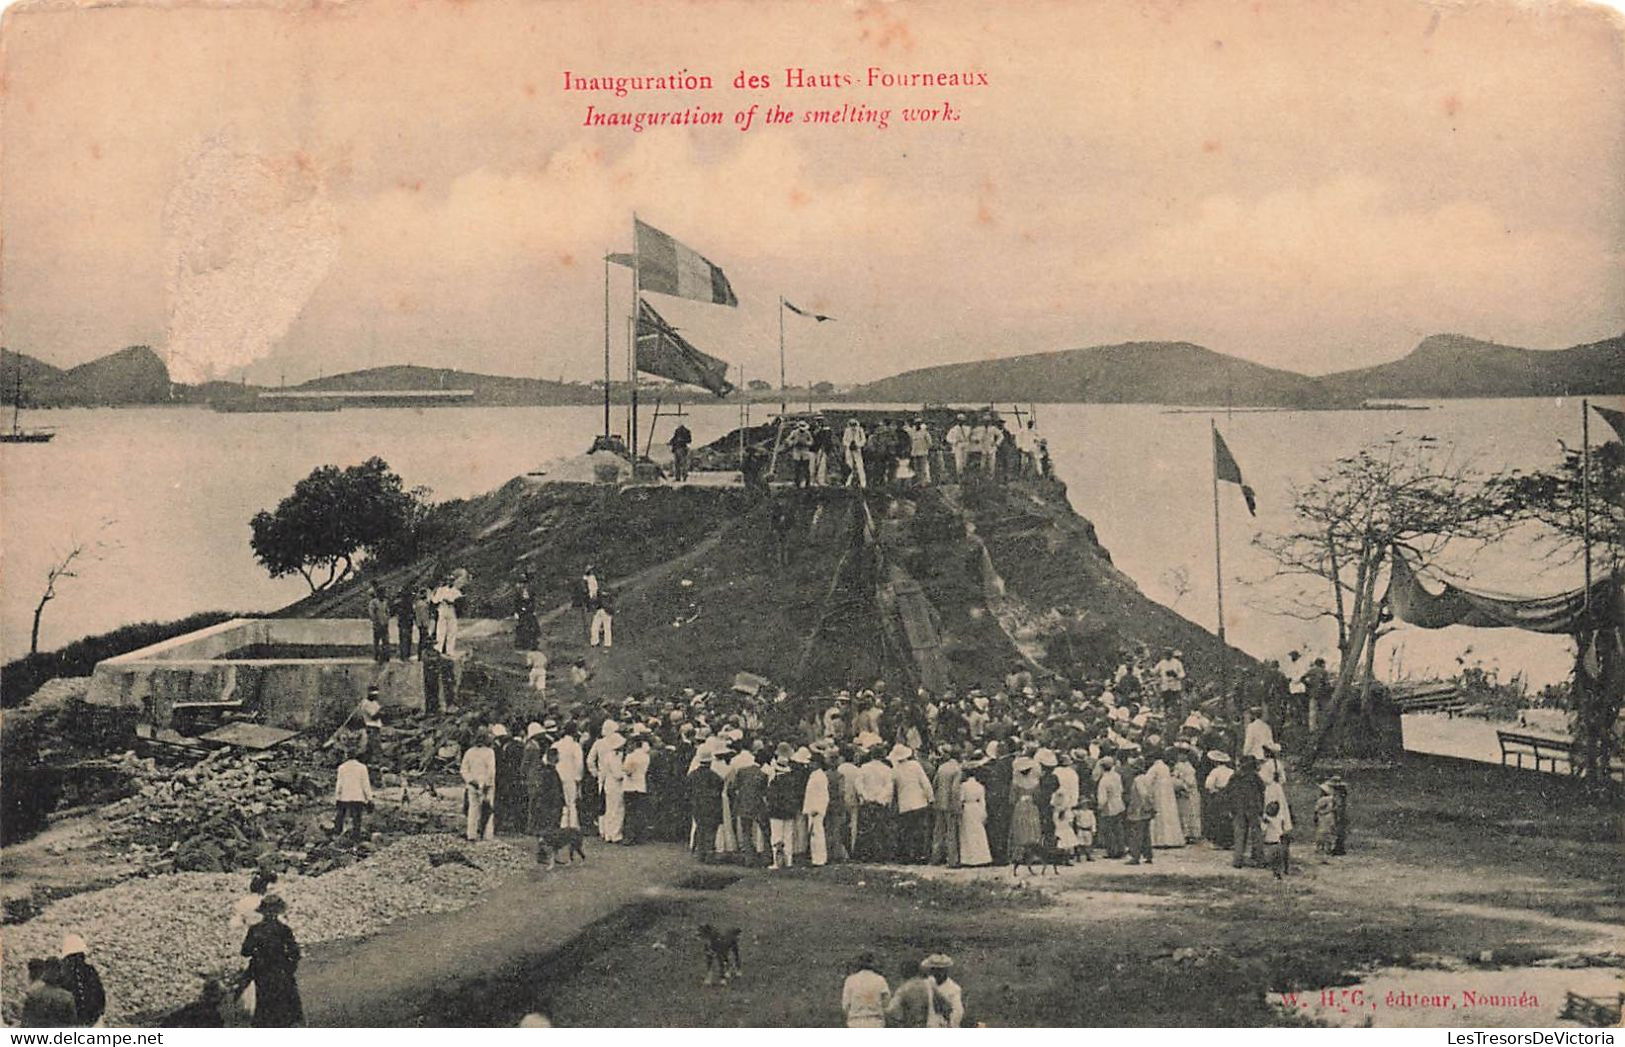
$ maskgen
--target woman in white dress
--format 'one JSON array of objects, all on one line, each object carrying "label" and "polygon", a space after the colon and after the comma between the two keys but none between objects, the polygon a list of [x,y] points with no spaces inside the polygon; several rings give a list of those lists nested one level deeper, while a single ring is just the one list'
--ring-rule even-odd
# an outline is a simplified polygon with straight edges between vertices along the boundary
[{"label": "woman in white dress", "polygon": [[960,787],[960,865],[968,867],[978,867],[992,865],[992,859],[986,828],[987,809],[986,804],[986,790],[975,772],[965,775]]},{"label": "woman in white dress", "polygon": [[1162,848],[1183,847],[1186,842],[1184,828],[1181,822],[1172,772],[1159,751],[1147,771],[1155,789],[1156,809],[1151,825],[1151,840],[1153,847]]},{"label": "woman in white dress", "polygon": [[600,833],[605,843],[619,843],[623,841],[624,816],[625,812],[624,793],[623,751],[625,740],[618,732],[605,739],[607,744],[600,758],[601,783],[605,806],[600,825]]},{"label": "woman in white dress", "polygon": [[1273,742],[1264,744],[1265,758],[1259,763],[1258,776],[1264,784],[1264,802],[1266,809],[1272,800],[1279,803],[1282,822],[1282,832],[1286,833],[1292,831],[1293,821],[1285,786],[1286,778],[1284,767],[1279,757],[1280,747]]}]

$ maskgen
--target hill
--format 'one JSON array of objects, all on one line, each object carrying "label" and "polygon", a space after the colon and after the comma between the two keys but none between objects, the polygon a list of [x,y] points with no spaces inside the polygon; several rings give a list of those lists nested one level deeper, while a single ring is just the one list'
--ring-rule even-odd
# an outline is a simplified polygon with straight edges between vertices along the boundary
[{"label": "hill", "polygon": [[489,406],[547,405],[568,405],[601,402],[602,393],[586,385],[527,378],[498,376],[448,369],[403,365],[393,365],[333,375],[305,382],[292,388],[304,391],[389,392],[411,390],[473,390],[473,403]]},{"label": "hill", "polygon": [[[656,686],[714,688],[744,669],[796,689],[833,688],[885,677],[896,686],[979,687],[1020,664],[1071,678],[1098,677],[1114,668],[1123,649],[1136,643],[1181,647],[1196,671],[1212,671],[1218,643],[1207,631],[1144,596],[1098,544],[1091,524],[1070,510],[1063,485],[1048,481],[863,493],[835,488],[759,493],[736,487],[604,487],[518,479],[490,494],[446,506],[438,522],[452,538],[408,568],[357,578],[337,590],[313,595],[282,613],[312,617],[365,615],[368,584],[377,579],[390,591],[420,585],[459,565],[472,571],[469,616],[510,619],[520,570],[529,570],[544,617],[545,646],[556,668],[588,656],[597,693],[626,695]],[[613,650],[588,651],[580,614],[568,609],[570,582],[586,562],[596,563],[618,598]],[[507,634],[469,641],[477,662],[494,668],[495,686],[523,688],[522,664]],[[776,509],[789,516],[789,563],[779,561],[773,525]]]},{"label": "hill", "polygon": [[1336,396],[1356,400],[1379,398],[1442,399],[1538,396],[1568,396],[1625,393],[1625,336],[1554,351],[1538,351],[1498,344],[1456,334],[1437,334],[1424,339],[1406,357],[1380,365],[1332,374],[1321,379],[1323,386]]},{"label": "hill", "polygon": [[17,367],[21,367],[21,399],[25,405],[43,407],[147,404],[169,402],[171,390],[167,368],[161,358],[148,346],[132,346],[63,371],[24,354],[4,351],[0,366],[5,376],[3,402],[9,403],[14,399],[17,388]]},{"label": "hill", "polygon": [[878,402],[945,402],[950,403],[1006,401],[1129,403],[1297,407],[1328,406],[1332,399],[1314,378],[1245,361],[1186,342],[1138,342],[1099,347],[1042,353],[911,370],[855,389],[848,399]]}]

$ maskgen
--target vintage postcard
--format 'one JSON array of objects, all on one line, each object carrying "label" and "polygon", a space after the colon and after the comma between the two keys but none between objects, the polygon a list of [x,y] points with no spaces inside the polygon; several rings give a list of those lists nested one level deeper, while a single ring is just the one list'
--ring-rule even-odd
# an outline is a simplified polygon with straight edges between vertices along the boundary
[{"label": "vintage postcard", "polygon": [[83,3],[23,0],[6,9],[0,43],[0,751],[0,1019],[9,1027],[1026,1027],[1559,1028],[1563,1043],[1611,1043],[1625,985],[1621,711],[1625,671],[1625,16],[1583,2],[1216,0],[354,0]]}]

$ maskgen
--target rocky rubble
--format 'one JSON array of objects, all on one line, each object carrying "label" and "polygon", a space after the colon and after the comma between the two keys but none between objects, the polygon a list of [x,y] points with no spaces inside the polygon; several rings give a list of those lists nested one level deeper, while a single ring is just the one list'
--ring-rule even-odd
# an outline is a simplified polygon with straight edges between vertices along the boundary
[{"label": "rocky rubble", "polygon": [[[83,934],[107,988],[109,1025],[127,1024],[140,1016],[160,1014],[196,998],[203,976],[241,970],[240,935],[229,928],[230,907],[247,892],[247,876],[239,873],[177,872],[123,883],[53,903],[28,923],[3,928],[3,981],[8,987],[25,985],[27,958],[56,955],[65,932]],[[523,849],[498,841],[469,844],[449,833],[406,837],[349,866],[321,876],[288,875],[274,888],[289,902],[288,922],[303,945],[366,935],[393,921],[415,915],[461,909],[504,877],[529,866],[533,858]],[[20,993],[7,992],[3,1006],[3,1019],[13,1023],[21,1003]],[[469,860],[432,864],[429,856],[460,850]]]}]

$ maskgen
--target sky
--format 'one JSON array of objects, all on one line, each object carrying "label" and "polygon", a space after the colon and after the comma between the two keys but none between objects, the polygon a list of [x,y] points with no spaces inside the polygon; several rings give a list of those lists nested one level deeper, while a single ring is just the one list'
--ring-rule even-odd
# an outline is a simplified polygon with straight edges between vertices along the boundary
[{"label": "sky", "polygon": [[[227,377],[269,383],[394,362],[585,381],[603,373],[605,252],[629,250],[634,212],[722,266],[740,297],[738,309],[652,296],[651,301],[698,346],[732,361],[738,378],[778,378],[779,296],[837,320],[785,319],[789,381],[861,382],[916,366],[1134,340],[1186,340],[1269,365],[1317,373],[1397,359],[1429,333],[1455,332],[1533,348],[1559,348],[1625,331],[1625,35],[1619,13],[1579,4],[1210,0],[1123,2],[738,2],[734,0],[312,0],[296,4],[70,6],[20,3],[7,10],[0,120],[0,342],[65,367],[135,343],[157,347],[179,378]],[[563,91],[563,75],[625,75],[683,70],[713,77],[713,91],[615,96]],[[752,104],[802,109],[861,104],[892,111],[887,125],[736,125],[732,114]],[[587,104],[609,112],[700,107],[725,113],[723,127],[583,127]],[[897,71],[978,70],[987,87],[868,89],[868,67]],[[786,67],[853,74],[854,87],[810,92],[781,86]],[[623,361],[630,276],[611,272],[614,356]],[[906,124],[900,110],[950,103],[959,120]],[[771,90],[733,90],[738,71],[770,75]]]}]

